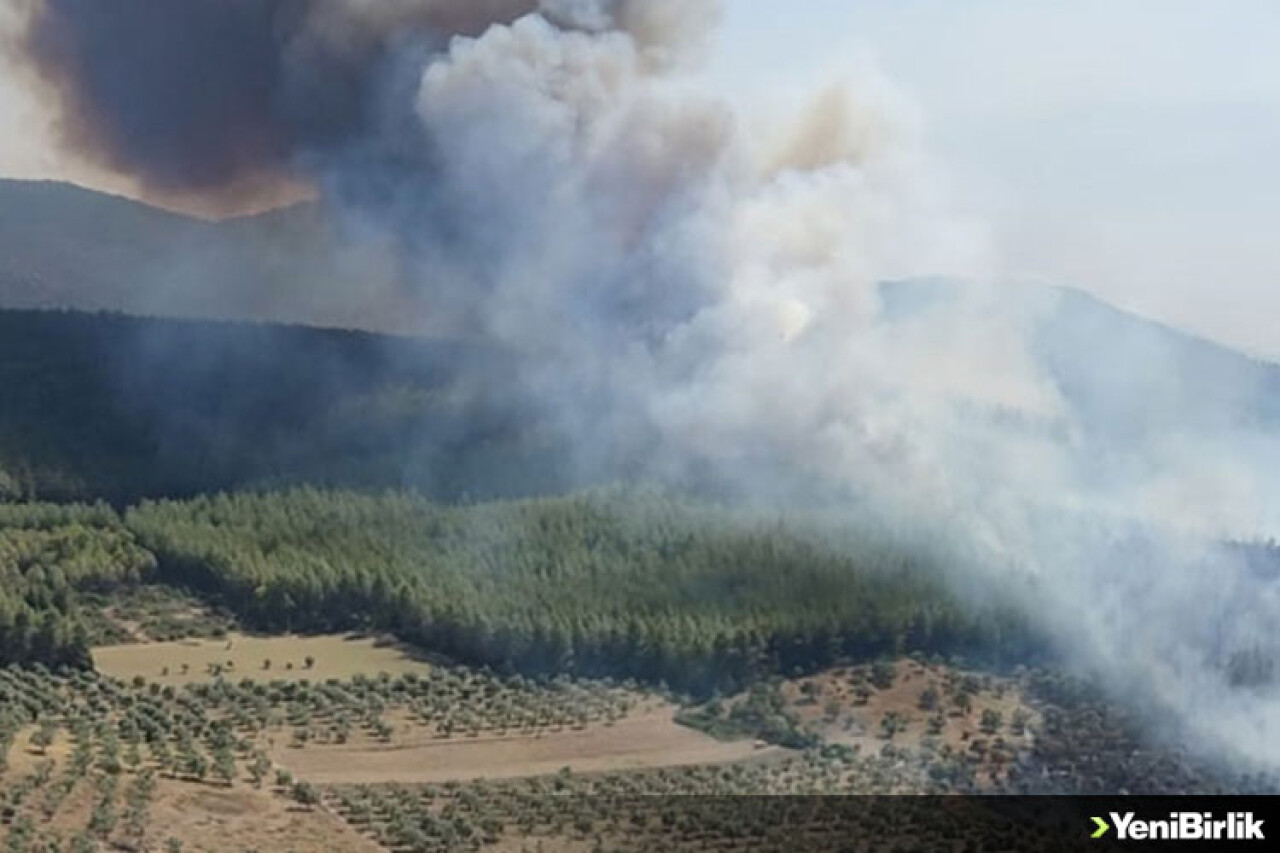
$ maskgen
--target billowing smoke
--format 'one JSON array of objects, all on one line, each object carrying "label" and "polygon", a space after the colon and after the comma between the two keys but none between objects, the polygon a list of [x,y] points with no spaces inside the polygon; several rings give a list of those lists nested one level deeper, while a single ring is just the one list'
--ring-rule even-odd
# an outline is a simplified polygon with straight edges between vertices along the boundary
[{"label": "billowing smoke", "polygon": [[[835,504],[876,518],[950,553],[958,581],[984,574],[1015,590],[1080,658],[1179,717],[1208,744],[1280,763],[1280,702],[1274,684],[1232,684],[1228,661],[1241,654],[1275,655],[1280,596],[1274,577],[1215,541],[1223,535],[1266,535],[1280,526],[1280,502],[1269,474],[1280,462],[1276,427],[1231,414],[1208,420],[1200,401],[1183,398],[1164,354],[1108,341],[1117,360],[1093,397],[1076,395],[1046,365],[1037,325],[1050,306],[999,287],[937,285],[948,298],[890,316],[883,282],[939,272],[973,281],[998,281],[997,257],[981,225],[954,214],[899,98],[871,73],[829,88],[789,115],[744,116],[686,84],[681,73],[717,16],[710,0],[187,0],[39,0],[32,9],[25,43],[30,61],[61,93],[67,143],[161,191],[222,193],[267,174],[303,180],[356,221],[389,237],[407,276],[447,326],[501,342],[523,355],[524,381],[578,450],[580,466],[679,482],[708,477],[748,498]],[[1133,372],[1168,377],[1168,389],[1131,401]],[[1086,352],[1083,336],[1053,355],[1066,369]]]},{"label": "billowing smoke", "polygon": [[368,139],[393,118],[399,107],[385,100],[407,57],[441,51],[455,35],[474,35],[537,10],[560,26],[594,31],[621,28],[658,60],[691,20],[675,3],[589,2],[523,0],[125,0],[107,4],[88,0],[19,0],[31,6],[21,47],[24,56],[62,100],[61,136],[68,149],[137,179],[142,189],[164,198],[200,194],[224,198],[249,197],[283,184],[310,179],[310,159]]}]

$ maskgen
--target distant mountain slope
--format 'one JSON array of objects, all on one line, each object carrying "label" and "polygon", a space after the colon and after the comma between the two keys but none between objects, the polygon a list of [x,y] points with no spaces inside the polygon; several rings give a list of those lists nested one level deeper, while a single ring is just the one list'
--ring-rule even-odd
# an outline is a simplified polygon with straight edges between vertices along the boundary
[{"label": "distant mountain slope", "polygon": [[[1048,288],[1009,294],[1011,307],[1029,317],[1030,355],[1085,425],[1135,439],[1150,431],[1233,429],[1280,430],[1280,367],[1117,308],[1076,288]],[[944,317],[958,304],[964,284],[942,278],[887,282],[879,288],[882,313],[889,323],[900,323],[932,313]]]},{"label": "distant mountain slope", "polygon": [[401,289],[396,267],[378,247],[342,238],[341,227],[317,205],[305,204],[250,217],[213,223],[163,211],[135,202],[61,183],[0,180],[0,308],[60,308],[119,311],[131,314],[233,320],[260,320],[402,332],[422,331],[404,319],[426,317],[423,307]]},{"label": "distant mountain slope", "polygon": [[149,267],[175,247],[209,236],[209,228],[196,221],[127,200],[54,182],[32,182],[0,180],[0,303],[5,307],[69,307],[119,310],[142,307],[142,289]]},{"label": "distant mountain slope", "polygon": [[[1001,302],[983,303],[985,311],[1012,311],[1025,325],[1026,350],[1039,387],[1053,393],[1059,402],[1041,414],[988,411],[974,414],[998,431],[980,433],[998,442],[990,464],[1002,465],[1001,452],[1026,437],[1038,450],[1034,459],[1059,473],[1046,477],[1044,494],[1031,493],[1021,500],[1094,506],[1094,511],[1124,516],[1149,524],[1157,518],[1172,529],[1248,539],[1274,537],[1280,526],[1268,473],[1280,464],[1280,367],[1117,309],[1079,290],[1045,288],[1001,293]],[[924,320],[935,330],[966,321],[963,312],[953,315],[962,285],[937,280],[889,283],[880,290],[885,315],[890,324]],[[1050,510],[1051,526],[1060,527],[1058,509]],[[1088,528],[1098,520],[1090,513],[1080,522]]]},{"label": "distant mountain slope", "polygon": [[1173,424],[1184,429],[1241,428],[1280,430],[1280,365],[1251,358],[1239,352],[1121,310],[1077,289],[1060,289],[1053,311],[1046,314],[1038,325],[1038,354],[1078,410],[1096,420],[1128,425],[1130,430],[1168,429]]}]

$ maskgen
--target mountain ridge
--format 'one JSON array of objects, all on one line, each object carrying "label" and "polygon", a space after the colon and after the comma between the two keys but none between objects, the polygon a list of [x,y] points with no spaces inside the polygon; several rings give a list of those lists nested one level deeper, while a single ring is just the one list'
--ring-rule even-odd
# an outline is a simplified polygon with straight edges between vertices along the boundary
[{"label": "mountain ridge", "polygon": [[[334,247],[344,225],[318,201],[303,201],[250,214],[209,221],[121,196],[59,181],[0,178],[0,308],[60,308],[89,311],[117,311],[138,316],[265,322],[404,334],[440,331],[405,323],[405,312],[393,310],[374,317],[367,313],[368,296],[395,294],[402,307],[407,297],[422,314],[430,315],[429,298],[406,292],[398,271],[378,270],[377,283],[358,265],[377,250],[343,256]],[[1044,285],[1073,315],[1094,314],[1094,322],[1126,318],[1218,355],[1228,352],[1253,362],[1274,366],[1277,362],[1113,304],[1079,287]],[[881,287],[882,304],[890,321],[941,298],[958,283],[940,277],[888,282]],[[185,272],[195,278],[183,288],[161,279]],[[236,303],[231,309],[213,304],[201,287],[215,288],[221,301]],[[218,256],[208,270],[199,270],[201,259]],[[183,265],[183,255],[199,256]]]},{"label": "mountain ridge", "polygon": [[[10,396],[0,416],[0,470],[8,446],[12,480],[22,494],[62,497],[183,493],[210,483],[228,486],[313,475],[326,481],[400,485],[413,479],[454,497],[469,491],[468,476],[501,458],[529,465],[539,483],[563,479],[540,470],[539,453],[563,453],[541,430],[546,412],[520,388],[520,353],[476,336],[382,322],[366,305],[385,302],[402,318],[429,315],[430,282],[409,295],[391,278],[364,275],[361,254],[343,255],[320,245],[334,222],[320,206],[307,204],[214,224],[68,185],[0,181],[0,334],[0,379]],[[1051,288],[1030,295],[1037,304],[1021,330],[1035,370],[1069,405],[1083,471],[1100,483],[1121,480],[1150,445],[1183,440],[1225,458],[1263,458],[1280,439],[1280,366],[1140,317],[1077,289]],[[889,328],[958,305],[963,284],[943,279],[920,279],[881,285],[881,319]],[[170,483],[141,478],[127,466],[97,473],[88,490],[71,481],[110,457],[117,437],[133,467],[164,463],[176,472]],[[169,286],[170,260],[194,255],[212,262]],[[422,476],[401,478],[395,457],[417,458],[430,447]],[[509,450],[494,454],[467,434],[499,435]],[[533,487],[504,481],[493,494],[525,493]],[[115,437],[88,428],[105,414]],[[933,330],[964,320],[943,313]],[[455,451],[467,460],[461,469],[444,458]],[[369,479],[356,469],[373,464],[381,473]],[[255,417],[275,426],[259,437]],[[384,436],[386,447],[372,448],[369,436]],[[194,440],[203,458],[180,449]],[[241,311],[217,310],[228,297]],[[61,382],[61,397],[46,391]]]}]

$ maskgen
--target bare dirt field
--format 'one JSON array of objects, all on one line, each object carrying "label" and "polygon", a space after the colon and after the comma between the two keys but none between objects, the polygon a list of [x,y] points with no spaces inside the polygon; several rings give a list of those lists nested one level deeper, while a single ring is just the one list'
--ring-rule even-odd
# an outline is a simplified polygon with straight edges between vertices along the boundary
[{"label": "bare dirt field", "polygon": [[566,766],[578,773],[731,762],[783,752],[776,748],[759,748],[751,741],[723,742],[675,723],[673,706],[664,706],[619,721],[611,726],[594,726],[576,731],[549,732],[538,736],[514,735],[441,740],[422,737],[388,745],[309,746],[305,749],[275,748],[271,756],[276,763],[291,770],[295,776],[315,784],[433,783],[479,779],[515,778],[556,773]]},{"label": "bare dirt field", "polygon": [[335,815],[322,808],[308,810],[266,790],[256,790],[242,785],[229,790],[163,780],[158,787],[147,838],[151,849],[161,850],[169,837],[183,841],[183,851],[207,851],[211,853],[241,853],[246,850],[324,853],[339,851],[354,853],[374,853],[383,849],[360,834]]},{"label": "bare dirt field", "polygon": [[150,682],[175,685],[211,680],[215,676],[211,667],[219,667],[223,677],[235,680],[246,678],[262,681],[348,679],[358,674],[372,677],[383,671],[393,676],[410,672],[423,673],[431,666],[401,647],[376,643],[373,638],[349,635],[258,637],[231,633],[224,640],[192,639],[160,643],[127,644],[94,648],[92,655],[96,669],[104,674],[127,681],[139,676]]}]

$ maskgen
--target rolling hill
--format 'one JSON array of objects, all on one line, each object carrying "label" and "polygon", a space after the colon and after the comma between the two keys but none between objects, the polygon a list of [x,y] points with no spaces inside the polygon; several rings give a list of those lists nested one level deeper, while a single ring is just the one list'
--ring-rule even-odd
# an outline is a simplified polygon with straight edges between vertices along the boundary
[{"label": "rolling hill", "polygon": [[317,204],[307,204],[214,223],[168,212],[136,202],[62,183],[0,180],[0,308],[65,308],[187,318],[267,321],[397,332],[422,332],[421,324],[404,320],[426,316],[424,306],[402,288],[397,271],[378,246],[351,234],[352,224],[338,222]]}]

